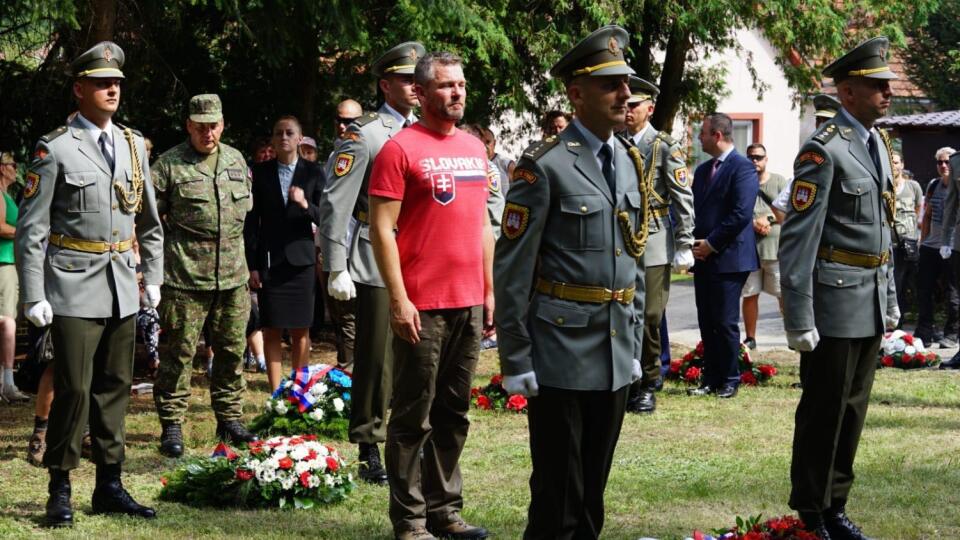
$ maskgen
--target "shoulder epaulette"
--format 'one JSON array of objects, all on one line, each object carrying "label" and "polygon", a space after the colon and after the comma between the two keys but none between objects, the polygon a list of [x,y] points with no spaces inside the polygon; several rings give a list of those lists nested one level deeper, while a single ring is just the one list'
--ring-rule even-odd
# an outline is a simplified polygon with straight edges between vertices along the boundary
[{"label": "shoulder epaulette", "polygon": [[628,149],[636,146],[630,138],[618,133],[614,136]]},{"label": "shoulder epaulette", "polygon": [[550,136],[550,137],[532,144],[523,152],[523,157],[536,161],[552,148],[560,142],[558,136]]},{"label": "shoulder epaulette", "polygon": [[826,124],[822,126],[820,130],[812,136],[812,140],[813,139],[822,144],[825,144],[837,134],[837,126],[832,122]]},{"label": "shoulder epaulette", "polygon": [[117,123],[116,126],[122,131],[126,129],[130,129],[134,134],[140,137],[143,137],[143,133],[138,130],[133,128],[130,128],[121,124]]},{"label": "shoulder epaulette", "polygon": [[375,112],[368,112],[355,119],[352,124],[356,124],[358,127],[362,127],[366,125],[379,118],[379,114]]},{"label": "shoulder epaulette", "polygon": [[68,128],[66,125],[62,125],[54,130],[42,136],[41,140],[45,142],[50,142],[60,136],[67,132]]},{"label": "shoulder epaulette", "polygon": [[670,146],[676,145],[677,141],[668,134],[660,130],[655,137],[659,139],[665,143]]}]

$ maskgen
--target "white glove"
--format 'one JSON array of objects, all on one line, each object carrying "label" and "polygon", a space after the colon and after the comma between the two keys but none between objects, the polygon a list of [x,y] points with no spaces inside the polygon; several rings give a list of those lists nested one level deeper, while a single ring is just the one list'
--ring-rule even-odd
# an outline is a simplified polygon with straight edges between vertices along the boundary
[{"label": "white glove", "polygon": [[25,304],[24,309],[26,318],[37,327],[44,327],[52,323],[53,317],[52,308],[48,301],[42,300],[38,302]]},{"label": "white glove", "polygon": [[676,251],[672,264],[673,270],[678,272],[682,269],[691,267],[695,261],[691,249],[687,246]]},{"label": "white glove", "polygon": [[898,324],[901,317],[901,313],[898,306],[894,306],[892,310],[888,310],[888,312],[885,318],[885,330],[892,330],[896,328]]},{"label": "white glove", "polygon": [[348,271],[339,271],[331,272],[328,279],[328,290],[332,297],[338,300],[343,301],[351,300],[356,297],[356,287]]},{"label": "white glove", "polygon": [[939,249],[940,256],[944,259],[949,259],[951,256],[953,249],[949,246],[941,246]]},{"label": "white glove", "polygon": [[159,305],[161,297],[160,286],[158,285],[146,285],[145,288],[143,307],[155,308]]},{"label": "white glove", "polygon": [[815,349],[820,340],[819,332],[814,328],[806,331],[786,331],[787,342],[789,347],[801,352],[809,352]]},{"label": "white glove", "polygon": [[641,365],[638,359],[633,359],[631,375],[631,383],[634,383],[641,379],[642,377]]},{"label": "white glove", "polygon": [[537,396],[539,388],[534,371],[529,371],[519,375],[509,376],[504,376],[502,383],[505,390],[510,394],[519,394],[528,397]]}]

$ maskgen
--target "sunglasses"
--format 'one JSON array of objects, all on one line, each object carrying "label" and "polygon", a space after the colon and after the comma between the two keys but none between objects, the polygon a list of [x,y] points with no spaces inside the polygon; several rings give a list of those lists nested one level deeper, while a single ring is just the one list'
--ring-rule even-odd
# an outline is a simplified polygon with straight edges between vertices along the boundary
[{"label": "sunglasses", "polygon": [[335,123],[344,125],[348,125],[353,122],[357,118],[353,118],[337,116],[335,118]]},{"label": "sunglasses", "polygon": [[945,165],[949,164],[949,160],[936,160],[937,164],[940,165]]},{"label": "sunglasses", "polygon": [[749,160],[754,161],[760,161],[766,158],[766,156],[764,155],[759,155],[753,154],[755,155],[749,155],[747,156]]},{"label": "sunglasses", "polygon": [[627,107],[631,109],[634,109],[640,106],[643,102],[633,102],[631,103],[627,103]]}]

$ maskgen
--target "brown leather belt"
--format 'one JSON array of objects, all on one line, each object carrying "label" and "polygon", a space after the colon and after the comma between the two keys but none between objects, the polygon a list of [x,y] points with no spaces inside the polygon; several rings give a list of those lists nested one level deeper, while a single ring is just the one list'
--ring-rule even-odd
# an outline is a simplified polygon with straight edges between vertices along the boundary
[{"label": "brown leather belt", "polygon": [[821,259],[828,261],[865,268],[876,268],[885,264],[889,261],[889,251],[884,251],[879,255],[856,252],[833,247],[821,246],[818,250],[817,256]]},{"label": "brown leather belt", "polygon": [[635,293],[635,287],[625,289],[611,290],[603,287],[579,285],[550,281],[539,277],[536,284],[536,291],[563,300],[590,303],[606,303],[615,301],[625,305],[632,303]]},{"label": "brown leather belt", "polygon": [[654,216],[661,218],[669,215],[670,209],[669,205],[664,207],[654,208],[650,209]]},{"label": "brown leather belt", "polygon": [[133,244],[133,238],[114,243],[99,241],[93,241],[68,237],[57,233],[51,233],[49,236],[49,242],[58,247],[82,252],[100,254],[108,252],[124,252],[130,250]]}]

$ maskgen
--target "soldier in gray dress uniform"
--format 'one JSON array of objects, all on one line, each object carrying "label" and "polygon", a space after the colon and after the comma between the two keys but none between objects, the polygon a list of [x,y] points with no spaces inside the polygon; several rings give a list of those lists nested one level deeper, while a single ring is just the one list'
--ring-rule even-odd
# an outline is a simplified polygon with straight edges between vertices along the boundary
[{"label": "soldier in gray dress uniform", "polygon": [[639,359],[643,337],[644,271],[642,260],[650,218],[641,178],[642,156],[627,140],[614,135],[613,129],[623,123],[630,93],[627,76],[634,73],[624,60],[623,51],[628,41],[627,31],[617,26],[604,26],[580,42],[551,68],[550,74],[563,80],[577,117],[564,131],[526,149],[515,168],[494,259],[496,318],[501,366],[507,391],[530,396],[528,415],[532,464],[531,497],[525,538],[597,538],[604,520],[603,494],[625,410],[629,385],[640,377]]},{"label": "soldier in gray dress uniform", "polygon": [[779,252],[785,328],[789,346],[801,352],[800,376],[803,392],[797,408],[791,471],[792,490],[789,502],[808,526],[825,538],[865,538],[846,515],[845,506],[854,477],[853,464],[865,418],[882,332],[895,327],[899,319],[890,253],[894,203],[889,140],[872,125],[887,112],[892,94],[888,80],[896,78],[887,65],[888,39],[879,37],[864,42],[825,68],[823,74],[835,80],[842,108],[803,144],[794,163],[794,180],[786,219],[782,227]]},{"label": "soldier in gray dress uniform", "polygon": [[[413,74],[417,60],[425,54],[424,46],[415,42],[407,42],[390,49],[372,64],[371,69],[384,96],[384,103],[377,112],[366,113],[352,123],[339,141],[326,167],[327,182],[320,205],[322,219],[319,226],[320,249],[323,255],[323,270],[329,272],[328,291],[335,299],[345,301],[357,297],[357,305],[350,440],[359,444],[360,478],[371,483],[385,484],[387,480],[377,445],[386,439],[386,415],[392,388],[391,332],[389,320],[389,297],[377,267],[369,237],[369,205],[367,192],[369,177],[374,159],[385,142],[406,126],[417,121],[411,110],[418,104],[413,88]],[[359,223],[349,245],[345,244],[351,216]]]},{"label": "soldier in gray dress uniform", "polygon": [[49,468],[50,478],[46,517],[49,526],[68,526],[73,523],[69,471],[79,465],[83,429],[89,418],[97,478],[91,506],[94,513],[117,513],[152,518],[155,510],[136,503],[121,485],[121,465],[124,460],[124,421],[131,383],[135,337],[135,317],[141,303],[132,249],[135,225],[140,248],[147,303],[156,308],[160,298],[163,239],[142,134],[110,121],[119,104],[124,52],[113,42],[100,42],[72,62],[73,90],[80,111],[71,121],[39,139],[27,177],[16,240],[25,316],[38,327],[50,324],[54,353],[54,398],[49,419],[44,465]]},{"label": "soldier in gray dress uniform", "polygon": [[[649,122],[659,90],[655,85],[636,76],[630,76],[631,97],[627,100],[626,127],[625,136],[634,143],[644,156],[644,185],[650,195],[650,232],[644,256],[646,297],[645,304],[643,350],[640,360],[643,374],[642,379],[631,386],[627,407],[628,412],[651,413],[656,410],[655,392],[662,387],[661,370],[661,323],[669,296],[671,263],[676,268],[692,266],[694,261],[692,253],[694,220],[693,197],[691,181],[679,143],[663,132],[656,130]],[[671,209],[675,222],[671,221]]]}]

